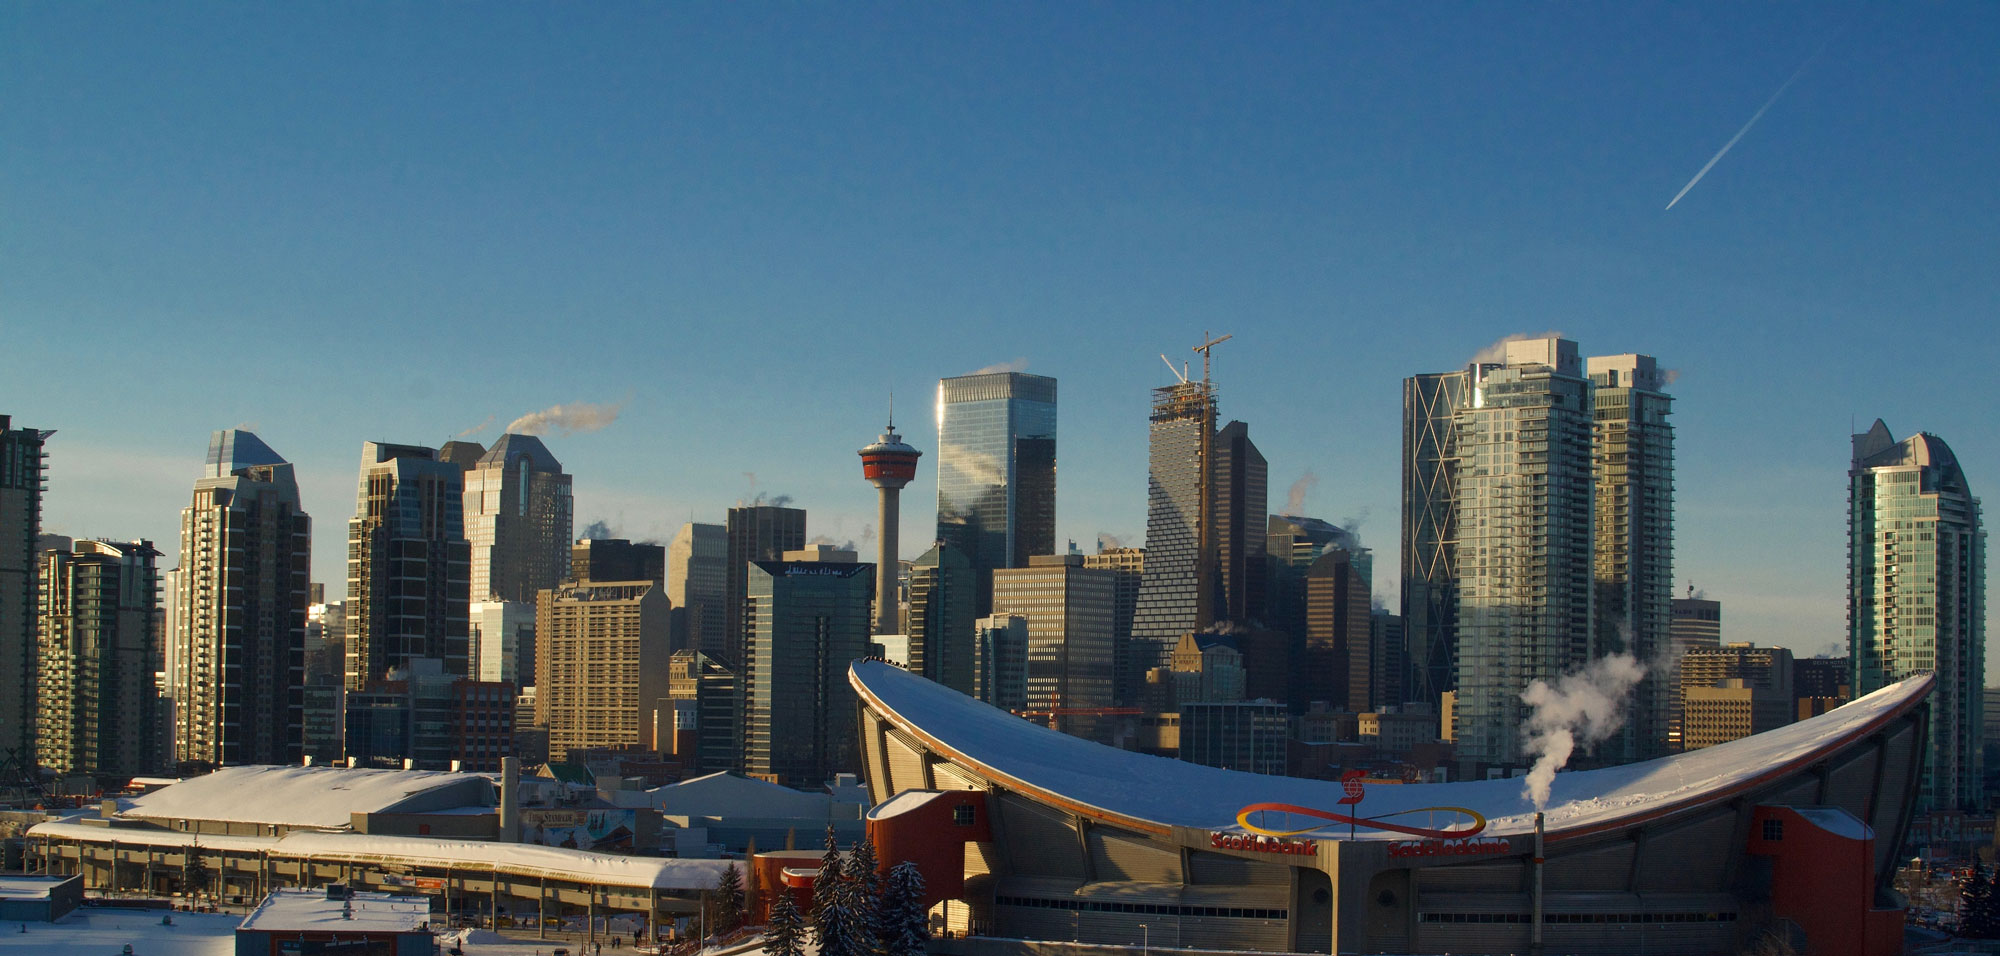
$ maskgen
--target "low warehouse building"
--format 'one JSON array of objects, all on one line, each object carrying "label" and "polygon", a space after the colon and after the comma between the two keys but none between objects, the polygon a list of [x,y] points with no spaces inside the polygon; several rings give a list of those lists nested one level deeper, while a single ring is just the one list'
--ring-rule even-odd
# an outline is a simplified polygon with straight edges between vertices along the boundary
[{"label": "low warehouse building", "polygon": [[432,956],[437,946],[430,928],[430,901],[420,897],[400,897],[382,893],[352,892],[338,885],[318,890],[281,890],[271,893],[236,930],[235,956],[308,956],[312,954],[339,954],[343,956]]},{"label": "low warehouse building", "polygon": [[1811,720],[1707,749],[1640,764],[1557,774],[1541,814],[1520,779],[1358,787],[1218,769],[1112,749],[1051,731],[889,665],[863,660],[849,674],[861,702],[863,761],[874,807],[868,823],[886,862],[916,860],[948,921],[980,938],[941,940],[944,951],[974,956],[1032,952],[1041,940],[1165,948],[1334,953],[1500,952],[1734,954],[1774,937],[1824,956],[1882,956],[1900,951],[1902,911],[1889,885],[1917,795],[1933,677],[1912,678]]}]

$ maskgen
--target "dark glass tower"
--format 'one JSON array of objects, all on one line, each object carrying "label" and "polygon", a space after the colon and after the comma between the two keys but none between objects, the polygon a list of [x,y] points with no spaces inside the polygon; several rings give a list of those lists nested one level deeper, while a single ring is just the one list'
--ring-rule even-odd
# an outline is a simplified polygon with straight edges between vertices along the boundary
[{"label": "dark glass tower", "polygon": [[941,379],[938,402],[938,483],[937,538],[969,557],[977,581],[975,614],[990,614],[993,570],[1026,567],[1030,556],[1054,553],[1057,419],[1057,383],[1054,378],[1015,372],[1002,372]]},{"label": "dark glass tower", "polygon": [[795,788],[822,784],[836,772],[860,770],[856,715],[857,699],[847,677],[850,663],[869,654],[875,572],[873,564],[793,561],[759,561],[748,563],[745,626],[748,641],[744,688],[745,771]]},{"label": "dark glass tower", "polygon": [[444,675],[468,675],[471,548],[463,527],[463,469],[429,447],[366,442],[363,450],[356,516],[349,521],[347,682],[350,690],[359,690],[422,657],[441,661]]},{"label": "dark glass tower", "polygon": [[1454,666],[1456,655],[1456,529],[1457,457],[1454,416],[1468,401],[1471,376],[1467,371],[1417,375],[1404,380],[1401,541],[1401,602],[1411,669],[1409,698],[1435,704],[1443,692],[1455,689]]}]

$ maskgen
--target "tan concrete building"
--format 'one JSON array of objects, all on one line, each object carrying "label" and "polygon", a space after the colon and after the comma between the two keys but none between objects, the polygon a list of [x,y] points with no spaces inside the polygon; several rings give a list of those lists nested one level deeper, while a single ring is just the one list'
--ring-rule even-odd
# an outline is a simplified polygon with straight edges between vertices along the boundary
[{"label": "tan concrete building", "polygon": [[583,580],[540,592],[535,627],[541,646],[537,661],[535,722],[547,729],[549,754],[559,760],[573,748],[654,746],[653,734],[661,701],[669,696],[669,602],[663,585],[652,581],[600,582]]},{"label": "tan concrete building", "polygon": [[1699,749],[1782,726],[1794,722],[1793,661],[1790,650],[1779,647],[1758,647],[1739,642],[1716,648],[1695,649],[1682,658],[1680,670],[1682,709],[1682,749]]}]

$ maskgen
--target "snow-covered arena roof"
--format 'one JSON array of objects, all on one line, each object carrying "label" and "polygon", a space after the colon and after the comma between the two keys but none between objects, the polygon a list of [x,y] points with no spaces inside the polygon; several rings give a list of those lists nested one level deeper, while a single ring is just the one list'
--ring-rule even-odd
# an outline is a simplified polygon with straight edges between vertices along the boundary
[{"label": "snow-covered arena roof", "polygon": [[254,765],[225,768],[203,776],[191,778],[130,799],[119,815],[153,819],[185,819],[298,827],[344,828],[350,825],[352,813],[414,812],[442,810],[462,806],[492,806],[496,801],[492,780],[479,774],[353,768]]},{"label": "snow-covered arena roof", "polygon": [[[1250,803],[1269,802],[1341,810],[1341,783],[1224,770],[1121,750],[1053,731],[881,661],[857,661],[849,679],[866,706],[934,752],[1014,790],[1153,830],[1174,825],[1206,830],[1235,828],[1239,809]],[[1712,802],[1791,772],[1861,740],[1923,701],[1933,686],[1928,675],[1902,681],[1820,716],[1730,743],[1646,762],[1556,775],[1545,816],[1549,834],[1574,836]],[[1370,786],[1358,813],[1371,817],[1425,807],[1468,807],[1486,816],[1488,836],[1532,832],[1534,809],[1521,779]],[[1381,831],[1372,838],[1401,839],[1400,835]]]}]

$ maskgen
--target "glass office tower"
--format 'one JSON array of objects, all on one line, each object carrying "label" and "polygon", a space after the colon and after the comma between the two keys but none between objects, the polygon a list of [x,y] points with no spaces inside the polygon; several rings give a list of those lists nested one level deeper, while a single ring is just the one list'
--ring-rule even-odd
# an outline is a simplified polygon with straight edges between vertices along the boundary
[{"label": "glass office tower", "polygon": [[1849,635],[1853,693],[1857,697],[1923,671],[1936,673],[1929,737],[1931,749],[1922,786],[1923,807],[1938,810],[1975,809],[1982,799],[1981,758],[1984,662],[1985,539],[1979,506],[1951,449],[1936,436],[1924,432],[1897,443],[1879,419],[1868,432],[1854,436],[1850,480]]},{"label": "glass office tower", "polygon": [[936,537],[969,557],[977,580],[975,614],[981,617],[991,612],[992,573],[995,569],[1025,567],[1030,556],[1055,553],[1057,381],[1051,377],[1004,371],[940,379],[938,399],[938,497]]}]

